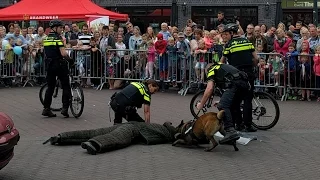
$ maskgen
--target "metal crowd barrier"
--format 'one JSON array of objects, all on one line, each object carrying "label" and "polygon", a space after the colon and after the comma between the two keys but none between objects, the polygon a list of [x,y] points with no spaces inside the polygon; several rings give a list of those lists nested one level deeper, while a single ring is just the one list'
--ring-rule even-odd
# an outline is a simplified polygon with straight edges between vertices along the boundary
[{"label": "metal crowd barrier", "polygon": [[[161,55],[145,50],[129,50],[109,49],[105,52],[95,49],[67,49],[70,55],[75,61],[75,65],[72,69],[72,74],[76,77],[80,79],[82,84],[86,85],[94,84],[97,90],[102,90],[106,84],[111,89],[116,89],[128,81],[141,81],[150,78],[152,78],[164,84],[175,87],[179,87],[179,94],[184,95],[189,91],[205,81],[206,68],[214,61],[219,61],[222,55],[217,52],[213,53],[191,53],[175,51],[168,51]],[[320,77],[315,76],[313,68],[314,66],[313,55],[303,56],[297,54],[289,55],[283,55],[276,53],[258,53],[260,59],[258,64],[255,68],[256,79],[255,82],[255,91],[267,91],[284,100],[290,99],[290,96],[299,96],[299,93],[310,93],[309,91],[316,92],[319,96],[320,86]],[[15,55],[12,50],[0,50],[0,81],[9,86],[13,83],[22,85],[22,86],[38,84],[45,81],[45,60],[43,49],[28,49],[26,48],[20,56]]]}]

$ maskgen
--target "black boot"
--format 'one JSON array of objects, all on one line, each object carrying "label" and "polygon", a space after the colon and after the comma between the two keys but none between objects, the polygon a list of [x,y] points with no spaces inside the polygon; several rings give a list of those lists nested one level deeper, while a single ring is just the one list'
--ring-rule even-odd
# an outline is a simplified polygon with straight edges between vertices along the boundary
[{"label": "black boot", "polygon": [[238,140],[240,137],[240,136],[237,132],[233,127],[228,128],[226,130],[226,135],[218,142],[221,144],[230,144],[230,142]]},{"label": "black boot", "polygon": [[61,142],[61,138],[59,134],[58,136],[54,136],[49,138],[48,140],[43,143],[43,144],[47,144],[49,141],[51,145],[55,145],[60,143]]},{"label": "black boot", "polygon": [[244,128],[245,132],[255,132],[258,130],[252,125],[248,125],[250,126],[245,126],[245,130]]},{"label": "black boot", "polygon": [[61,113],[65,118],[68,118],[69,116],[68,112],[68,108],[62,108]]},{"label": "black boot", "polygon": [[56,117],[56,114],[53,113],[50,108],[46,108],[44,109],[43,110],[42,114],[43,116],[52,117]]},{"label": "black boot", "polygon": [[236,128],[234,128],[238,131],[243,131],[245,128],[244,124],[240,123],[242,124],[236,124]]},{"label": "black boot", "polygon": [[160,80],[160,82],[161,92],[165,92],[165,84],[163,80]]},{"label": "black boot", "polygon": [[88,154],[95,155],[96,155],[97,151],[97,150],[91,142],[82,142],[81,145],[82,148],[87,150]]}]

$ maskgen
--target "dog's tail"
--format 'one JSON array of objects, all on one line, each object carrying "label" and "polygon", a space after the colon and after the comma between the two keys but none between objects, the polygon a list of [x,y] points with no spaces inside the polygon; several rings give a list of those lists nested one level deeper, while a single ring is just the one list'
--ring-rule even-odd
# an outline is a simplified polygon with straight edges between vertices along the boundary
[{"label": "dog's tail", "polygon": [[220,110],[217,114],[217,117],[219,121],[223,121],[222,120],[224,116],[224,110]]}]

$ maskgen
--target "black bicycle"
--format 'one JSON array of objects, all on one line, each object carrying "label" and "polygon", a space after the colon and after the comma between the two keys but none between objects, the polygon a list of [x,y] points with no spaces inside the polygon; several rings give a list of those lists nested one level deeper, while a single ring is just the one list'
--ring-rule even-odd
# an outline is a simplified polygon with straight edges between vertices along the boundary
[{"label": "black bicycle", "polygon": [[[83,90],[79,82],[75,81],[71,73],[69,75],[69,80],[71,87],[71,88],[70,109],[73,116],[76,118],[80,117],[82,115],[84,108],[84,95]],[[57,77],[56,85],[52,99],[51,110],[54,111],[61,111],[62,109],[62,87],[61,82]],[[44,102],[44,99],[46,91],[48,87],[48,83],[45,83],[41,88],[39,94],[40,101],[43,106]],[[72,72],[71,70],[69,71]]]},{"label": "black bicycle", "polygon": [[[276,100],[273,96],[266,92],[254,92],[253,105],[252,110],[253,118],[252,125],[258,129],[263,130],[265,130],[270,129],[276,125],[279,119],[280,115],[280,111],[279,106]],[[219,88],[220,87],[215,87],[214,93],[212,95],[207,101],[204,106],[202,110],[197,110],[197,104],[200,102],[205,90],[202,90],[195,94],[191,100],[190,105],[190,110],[192,114],[196,120],[200,115],[201,117],[201,111],[203,114],[207,112],[213,111],[215,110],[209,110],[209,108],[214,108],[218,102],[219,102],[217,98],[220,98],[222,95],[224,90]],[[262,120],[265,118],[270,118],[271,116],[271,120],[270,122],[263,125],[259,124],[264,121]],[[243,104],[241,104],[241,111],[243,111]],[[274,110],[274,113],[273,113],[269,111]],[[275,115],[273,119],[272,114]]]}]

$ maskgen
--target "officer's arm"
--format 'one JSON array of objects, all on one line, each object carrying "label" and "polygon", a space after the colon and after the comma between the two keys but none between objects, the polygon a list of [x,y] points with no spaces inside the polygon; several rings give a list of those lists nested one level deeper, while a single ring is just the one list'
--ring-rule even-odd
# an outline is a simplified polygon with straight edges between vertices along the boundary
[{"label": "officer's arm", "polygon": [[66,51],[65,47],[60,47],[59,50],[60,48],[60,52],[63,57],[67,59],[71,59],[69,56],[68,52]]},{"label": "officer's arm", "polygon": [[146,123],[150,123],[150,105],[148,104],[144,104],[144,111],[145,121]]},{"label": "officer's arm", "polygon": [[208,98],[212,95],[214,88],[214,82],[213,80],[209,80],[207,83],[207,86],[203,96],[200,102],[201,104],[202,105],[203,105],[207,102]]},{"label": "officer's arm", "polygon": [[253,61],[253,65],[257,66],[256,65],[258,64],[259,60],[259,58],[255,50],[253,53],[252,51]]}]

